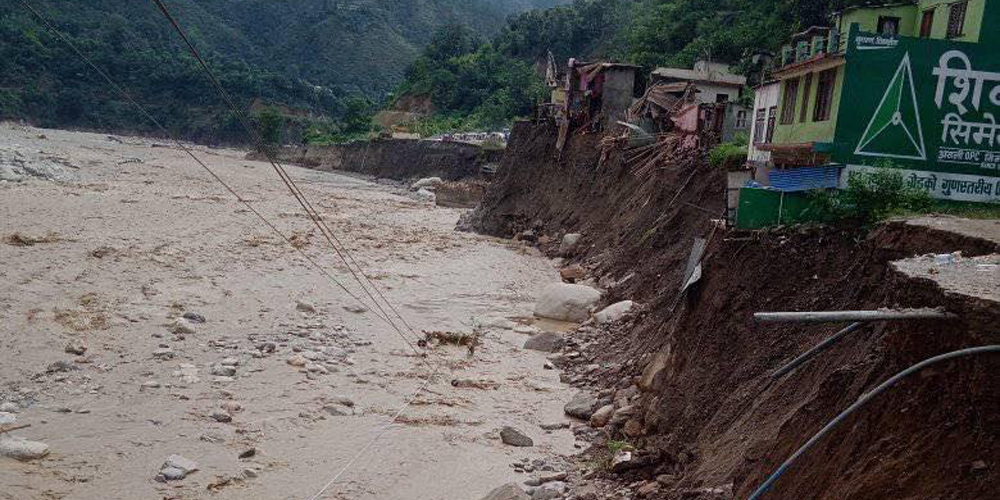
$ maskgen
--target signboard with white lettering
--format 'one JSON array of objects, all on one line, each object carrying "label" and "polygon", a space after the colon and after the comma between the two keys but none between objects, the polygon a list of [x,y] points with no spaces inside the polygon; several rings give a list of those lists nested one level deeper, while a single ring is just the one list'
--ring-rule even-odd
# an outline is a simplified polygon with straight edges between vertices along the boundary
[{"label": "signboard with white lettering", "polygon": [[864,33],[852,28],[848,42],[847,65],[832,159],[847,166],[840,182],[880,165],[891,164],[902,169],[910,184],[927,189],[934,197],[965,201],[1000,201],[1000,125],[996,122],[1000,111],[1000,54],[996,49],[978,44]]}]

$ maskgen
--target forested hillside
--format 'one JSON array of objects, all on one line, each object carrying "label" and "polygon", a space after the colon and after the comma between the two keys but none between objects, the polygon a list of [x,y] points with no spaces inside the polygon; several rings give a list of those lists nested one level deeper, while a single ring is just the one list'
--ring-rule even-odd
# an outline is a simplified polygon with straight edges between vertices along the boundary
[{"label": "forested hillside", "polygon": [[[359,95],[378,102],[400,81],[405,70],[439,26],[458,23],[485,37],[495,33],[507,15],[529,8],[554,6],[563,0],[171,0],[167,2],[234,95],[247,106],[253,99],[290,108],[297,114],[341,118],[349,108],[356,108]],[[116,80],[122,83],[172,129],[189,138],[207,141],[239,140],[242,136],[203,76],[149,0],[29,0]],[[114,96],[94,74],[46,30],[15,0],[0,2],[0,119],[26,119],[45,126],[76,127],[145,132],[151,128]]]},{"label": "forested hillside", "polygon": [[[529,114],[536,100],[545,98],[538,69],[550,50],[561,65],[569,58],[589,59],[600,58],[636,64],[648,69],[662,65],[689,67],[699,58],[732,63],[738,71],[744,69],[747,56],[758,50],[775,50],[793,33],[813,25],[826,24],[829,13],[846,5],[864,3],[864,0],[575,0],[570,4],[549,9],[530,11],[511,17],[503,28],[490,39],[480,39],[455,27],[445,27],[410,68],[399,94],[426,95],[434,104],[438,114],[417,125],[418,130],[436,131],[446,128],[489,128],[508,123],[514,117]],[[537,68],[533,77],[524,76],[533,64]],[[490,68],[503,68],[491,73]]]}]

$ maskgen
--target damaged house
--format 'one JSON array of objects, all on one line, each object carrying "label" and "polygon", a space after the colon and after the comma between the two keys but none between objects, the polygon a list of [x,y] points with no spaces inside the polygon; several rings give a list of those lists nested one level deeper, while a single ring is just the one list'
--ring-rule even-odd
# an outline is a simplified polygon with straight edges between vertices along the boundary
[{"label": "damaged house", "polygon": [[624,120],[629,108],[633,103],[635,92],[637,66],[610,62],[583,62],[573,59],[569,60],[567,73],[561,79],[557,75],[553,60],[550,58],[547,80],[552,90],[551,113],[561,128],[557,147],[561,150],[571,129],[582,128],[593,130],[608,130],[617,123]]},{"label": "damaged house", "polygon": [[[731,73],[728,65],[698,60],[693,69],[677,68],[657,68],[650,74],[650,85],[642,100],[650,102],[663,110],[668,110],[672,121],[667,128],[660,122],[655,125],[655,131],[662,131],[666,128],[699,136],[708,134],[724,141],[732,140],[736,133],[749,133],[750,109],[736,102],[741,97],[742,89],[746,83],[746,77]],[[637,109],[637,114],[656,119],[655,115],[664,113],[658,110],[641,112]]]}]

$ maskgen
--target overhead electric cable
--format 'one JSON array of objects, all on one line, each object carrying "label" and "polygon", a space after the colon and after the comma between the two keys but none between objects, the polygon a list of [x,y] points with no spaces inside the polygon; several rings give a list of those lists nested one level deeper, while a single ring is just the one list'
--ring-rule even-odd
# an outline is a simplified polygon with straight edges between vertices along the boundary
[{"label": "overhead electric cable", "polygon": [[249,121],[245,114],[235,103],[197,49],[162,0],[152,0],[188,48],[190,52],[202,68],[227,105],[250,135],[257,149],[263,153],[281,179],[327,240],[364,291],[387,318],[391,318],[382,305],[372,294],[368,287],[369,285],[382,300],[414,335],[418,335],[378,288],[371,281],[359,266],[356,272],[352,266],[357,264],[345,245],[340,241],[313,207],[305,195],[279,162],[274,158],[256,129]]},{"label": "overhead electric cable", "polygon": [[[177,21],[161,0],[152,0],[164,15],[195,57],[223,98],[254,140],[258,149],[264,153],[268,160],[307,213],[314,212],[310,216],[326,237],[328,241],[347,266],[364,290],[376,303],[385,316],[389,316],[360,280],[348,261],[356,263],[345,245],[342,253],[336,245],[343,246],[319,215],[314,210],[308,200],[277,160],[273,158],[257,132],[250,124],[243,113],[235,104],[200,54],[185,34]],[[322,496],[329,487],[336,483],[340,476],[362,456],[395,422],[401,414],[429,384],[441,367],[438,363],[431,374],[394,415],[392,419],[346,464],[339,471],[311,500],[316,500]],[[412,333],[416,334],[398,311],[358,266],[359,272],[386,304]]]},{"label": "overhead electric cable", "polygon": [[[61,41],[65,44],[121,96],[125,100],[133,106],[170,140],[188,155],[202,168],[270,229],[279,236],[312,265],[349,296],[367,308],[368,304],[352,292],[314,259],[292,243],[291,239],[266,218],[200,159],[189,148],[176,138],[154,117],[125,90],[111,79],[106,73],[95,65],[92,60],[80,51],[78,47],[34,8],[24,0],[18,1]],[[416,354],[420,353],[412,343],[389,318],[375,311],[370,312],[389,325],[398,332],[404,341]]]},{"label": "overhead electric cable", "polygon": [[[363,305],[367,306],[363,300],[355,295],[341,283],[330,273],[301,249],[293,245],[291,239],[279,230],[200,159],[186,146],[177,139],[157,120],[127,92],[117,84],[88,58],[65,36],[43,16],[24,0],[19,2],[34,15],[78,56],[116,90],[120,96],[135,107],[141,114],[152,122],[167,138],[171,140],[205,170],[252,213],[283,239],[323,274],[350,296]],[[403,405],[395,412],[389,422],[383,427],[311,498],[315,500],[321,497],[353,464],[357,462],[398,419],[402,413],[410,406],[418,395],[424,391],[440,370],[441,364],[435,363],[432,371],[421,385],[405,400]],[[389,324],[403,339],[417,355],[421,355],[399,328],[392,322],[390,318],[371,311],[377,317]],[[387,304],[406,325],[405,321],[395,308],[386,300]],[[279,165],[272,163],[281,176],[283,172]],[[316,214],[310,214],[310,218],[317,222]],[[420,359],[426,366],[431,367],[426,360]],[[381,292],[372,284],[381,297]],[[311,207],[306,199],[305,204]]]}]

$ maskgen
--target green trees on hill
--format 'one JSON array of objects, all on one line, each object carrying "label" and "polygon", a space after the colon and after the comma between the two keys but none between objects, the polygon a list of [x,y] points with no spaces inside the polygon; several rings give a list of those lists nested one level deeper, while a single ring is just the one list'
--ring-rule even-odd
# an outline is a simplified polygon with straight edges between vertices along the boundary
[{"label": "green trees on hill", "polygon": [[[453,26],[438,35],[462,50],[464,57],[438,57],[432,42],[410,69],[398,92],[429,95],[441,113],[425,121],[440,125],[469,127],[507,121],[530,111],[529,100],[540,97],[539,88],[547,52],[551,51],[560,65],[572,57],[584,60],[601,58],[640,65],[648,69],[662,65],[690,67],[698,58],[730,63],[740,71],[755,50],[775,50],[792,34],[814,25],[826,24],[831,12],[846,5],[864,3],[865,0],[574,0],[568,4],[545,10],[536,10],[509,17],[507,22],[491,40],[480,42],[476,50],[469,50],[470,39],[461,39]],[[472,78],[464,73],[465,69],[483,70],[497,65],[513,68],[508,73],[501,72],[490,78]],[[533,84],[524,81],[524,70],[534,64]],[[532,92],[519,91],[530,86]],[[487,114],[490,120],[479,119]]]},{"label": "green trees on hill", "polygon": [[645,66],[672,65],[688,67],[697,59],[709,58],[713,60],[736,63],[750,50],[774,50],[791,34],[814,25],[826,24],[829,13],[839,5],[850,2],[823,0],[637,0],[632,7],[633,15],[629,24],[622,27],[620,48],[616,55],[633,63]]},{"label": "green trees on hill", "polygon": [[494,44],[499,52],[507,56],[530,61],[544,60],[550,50],[559,61],[564,62],[571,57],[603,57],[614,51],[620,40],[620,33],[630,20],[636,0],[576,0],[570,4],[545,10],[534,10],[509,18],[508,22],[494,38]]},{"label": "green trees on hill", "polygon": [[[335,123],[346,116],[353,96],[381,100],[400,82],[407,66],[416,58],[437,27],[450,23],[468,24],[476,33],[494,33],[508,14],[532,7],[547,7],[566,0],[211,0],[168,0],[168,5],[219,75],[224,85],[241,105],[259,102],[293,112],[284,117],[290,122],[314,121],[337,131],[353,128]],[[121,83],[170,129],[184,137],[207,142],[247,140],[209,84],[149,0],[29,0],[34,5],[116,81]],[[0,119],[24,119],[44,126],[85,128],[143,133],[154,131],[16,1],[0,1]]]},{"label": "green trees on hill", "polygon": [[461,117],[455,124],[460,128],[481,128],[498,127],[509,121],[511,117],[530,113],[543,88],[529,63],[500,53],[491,44],[484,42],[472,31],[460,25],[450,25],[440,30],[428,45],[424,52],[408,69],[399,94],[428,95],[441,114],[438,120]]},{"label": "green trees on hill", "polygon": [[[774,49],[793,31],[824,22],[831,9],[830,0],[216,0],[169,0],[169,5],[240,105],[276,106],[300,132],[288,137],[347,137],[360,133],[355,118],[370,116],[370,109],[360,113],[356,97],[381,104],[392,91],[429,96],[440,113],[422,125],[431,130],[456,127],[491,128],[530,113],[535,102],[545,96],[540,80],[548,50],[561,65],[569,58],[607,58],[649,66],[666,64],[687,65],[702,57],[736,64],[751,49]],[[94,0],[30,0],[104,70],[133,93],[168,128],[186,138],[209,142],[243,142],[246,137],[150,1]],[[44,126],[93,128],[112,131],[150,132],[154,130],[15,1],[0,2],[0,119],[25,119]],[[836,3],[858,3],[864,0],[832,0]],[[522,12],[531,6],[552,8]]]},{"label": "green trees on hill", "polygon": [[610,50],[610,41],[616,39],[617,28],[634,0],[576,0],[571,4],[544,10],[535,10],[510,17],[504,27],[488,42],[468,28],[456,24],[441,28],[406,73],[404,81],[397,90],[397,95],[428,95],[440,113],[417,125],[417,132],[428,134],[448,129],[478,129],[497,128],[509,124],[512,118],[531,114],[535,104],[546,97],[539,67],[542,72],[550,49],[561,62],[574,55],[592,55]]}]

